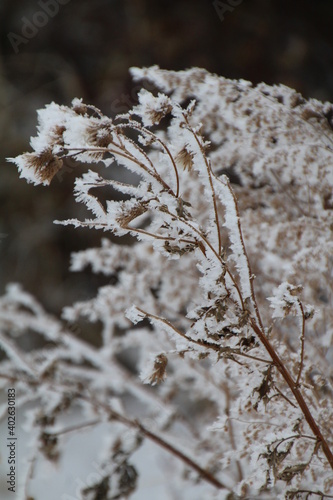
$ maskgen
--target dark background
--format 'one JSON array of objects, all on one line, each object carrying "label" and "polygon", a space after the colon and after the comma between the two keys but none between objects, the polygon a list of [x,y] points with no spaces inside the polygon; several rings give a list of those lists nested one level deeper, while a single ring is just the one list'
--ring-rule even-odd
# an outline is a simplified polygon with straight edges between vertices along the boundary
[{"label": "dark background", "polygon": [[72,201],[73,173],[54,180],[50,187],[34,187],[19,179],[14,165],[6,163],[5,159],[29,150],[29,137],[36,134],[36,110],[53,101],[68,105],[74,97],[80,97],[111,115],[122,112],[135,103],[135,92],[128,73],[128,67],[157,64],[163,68],[177,70],[197,66],[230,78],[243,78],[255,82],[282,83],[295,88],[307,97],[333,101],[333,0],[224,0],[226,5],[239,4],[231,11],[222,12],[212,1],[196,0],[67,0],[62,0],[58,13],[48,16],[47,22],[25,43],[14,37],[22,36],[27,20],[43,24],[43,17],[37,16],[46,0],[0,0],[0,139],[1,145],[0,180],[0,294],[9,281],[21,282],[26,289],[36,295],[51,312],[59,312],[63,305],[93,296],[98,285],[108,282],[106,278],[86,273],[72,274],[68,272],[70,252],[99,244],[103,232],[55,226],[53,220],[77,216],[78,206]]}]

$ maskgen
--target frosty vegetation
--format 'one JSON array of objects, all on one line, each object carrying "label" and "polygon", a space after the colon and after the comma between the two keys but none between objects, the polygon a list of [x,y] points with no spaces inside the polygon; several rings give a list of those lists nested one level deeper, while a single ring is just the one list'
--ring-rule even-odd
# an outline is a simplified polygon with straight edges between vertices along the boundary
[{"label": "frosty vegetation", "polygon": [[[102,480],[81,491],[82,500],[128,498],[141,484],[131,458],[146,439],[167,452],[172,468],[169,498],[184,498],[190,484],[198,484],[198,499],[306,499],[333,498],[333,375],[332,371],[333,349],[333,105],[305,98],[288,87],[227,80],[197,68],[176,73],[155,67],[130,70],[134,79],[156,85],[156,93],[140,90],[137,104],[127,113],[112,119],[76,98],[70,108],[53,103],[38,112],[38,136],[30,140],[33,151],[12,159],[27,182],[46,185],[65,168],[68,157],[89,165],[89,170],[75,181],[74,196],[90,210],[90,219],[73,218],[56,223],[104,230],[100,248],[82,250],[72,256],[71,269],[76,272],[91,266],[92,272],[112,277],[109,285],[100,288],[95,298],[66,307],[61,318],[53,318],[26,292],[13,283],[0,301],[1,346],[8,358],[0,364],[2,386],[15,383],[19,406],[35,400],[36,406],[25,413],[31,434],[31,460],[39,454],[54,462],[61,456],[66,427],[64,417],[79,409],[81,416],[76,429],[103,421],[108,423]],[[81,319],[102,324],[103,344],[98,348],[82,340],[74,327]],[[46,340],[43,348],[23,353],[18,339],[28,331],[36,332]],[[39,473],[31,466],[27,473],[25,498],[29,498],[29,476]],[[120,237],[117,244],[107,236],[111,234]],[[132,365],[122,362],[130,354]]]}]

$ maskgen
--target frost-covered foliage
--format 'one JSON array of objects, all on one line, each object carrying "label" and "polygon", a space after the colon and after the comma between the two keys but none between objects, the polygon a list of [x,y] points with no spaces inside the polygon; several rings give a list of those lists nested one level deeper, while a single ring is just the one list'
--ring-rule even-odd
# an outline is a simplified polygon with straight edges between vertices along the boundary
[{"label": "frost-covered foliage", "polygon": [[[332,384],[333,298],[333,105],[306,99],[287,87],[228,80],[199,69],[175,72],[153,68],[131,70],[135,80],[146,79],[157,86],[155,95],[143,89],[138,96],[138,104],[127,113],[111,119],[75,98],[70,108],[52,103],[39,112],[38,136],[30,141],[34,151],[14,159],[22,177],[36,184],[49,184],[69,156],[94,168],[76,179],[74,196],[91,211],[91,218],[65,220],[62,224],[92,227],[120,237],[118,244],[105,237],[99,247],[72,255],[72,271],[80,271],[90,265],[93,272],[113,277],[110,284],[99,289],[96,298],[64,308],[62,320],[49,317],[29,295],[12,284],[0,302],[1,345],[9,357],[1,366],[1,376],[15,382],[22,404],[33,398],[38,404],[29,416],[38,449],[53,461],[60,455],[59,424],[64,414],[78,407],[86,419],[110,422],[108,461],[102,481],[83,493],[82,498],[128,498],[140,483],[130,457],[145,439],[166,450],[177,467],[173,472],[170,498],[174,498],[193,481],[205,485],[197,498],[290,498],[333,498],[333,389]],[[102,346],[92,347],[69,329],[82,320],[102,325]],[[17,340],[28,331],[38,332],[46,341],[41,349],[23,353]],[[123,441],[124,428],[135,430],[136,438],[130,446]]]}]

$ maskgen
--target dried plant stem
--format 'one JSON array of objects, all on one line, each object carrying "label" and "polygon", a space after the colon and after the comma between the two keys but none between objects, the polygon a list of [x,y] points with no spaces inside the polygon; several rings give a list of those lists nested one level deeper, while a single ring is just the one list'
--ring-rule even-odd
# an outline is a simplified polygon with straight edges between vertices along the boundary
[{"label": "dried plant stem", "polygon": [[106,405],[86,397],[80,393],[75,395],[79,398],[87,400],[92,404],[103,408],[109,415],[110,419],[121,423],[128,427],[139,430],[143,435],[160,446],[179,459],[188,466],[199,474],[202,479],[219,489],[226,489],[231,492],[230,488],[213,476],[208,470],[204,469],[178,449],[160,436],[151,431],[150,431],[137,420],[133,420],[126,417],[115,411]]},{"label": "dried plant stem", "polygon": [[168,443],[163,439],[150,431],[137,422],[130,421],[129,425],[133,427],[137,427],[147,438],[156,443],[168,451],[181,460],[187,465],[198,473],[203,479],[219,489],[225,489],[230,490],[225,484],[220,481],[215,477],[207,470],[202,468],[196,463],[172,445]]},{"label": "dried plant stem", "polygon": [[[128,427],[138,429],[144,436],[169,452],[199,474],[202,479],[219,489],[226,489],[230,491],[232,490],[211,474],[208,470],[204,469],[190,458],[174,446],[155,433],[150,431],[137,420],[132,420],[124,416],[112,409],[107,405],[100,402],[93,398],[86,396],[80,392],[71,394],[79,399],[83,399],[93,405],[101,408],[109,414],[111,420],[117,421]],[[96,419],[96,420],[71,427],[54,433],[50,432],[50,436],[57,436],[66,433],[78,431],[82,429],[96,425],[102,421]],[[0,376],[4,378],[9,378],[6,374],[1,374]],[[51,382],[52,388],[57,387],[58,383],[56,386]],[[31,471],[32,471],[35,458],[31,466]],[[11,381],[14,377],[10,377]],[[15,380],[20,380],[20,377]]]},{"label": "dried plant stem", "polygon": [[[304,355],[304,339],[305,317],[303,308],[299,302],[303,318],[302,324],[301,347],[301,359],[299,371],[296,382],[295,381],[265,334],[256,299],[254,289],[251,269],[242,233],[239,215],[237,199],[228,181],[228,187],[233,197],[238,218],[238,229],[244,254],[246,259],[249,276],[250,287],[251,291],[251,300],[254,307],[257,320],[250,318],[250,323],[254,331],[272,359],[274,365],[287,383],[295,398],[307,422],[314,434],[317,440],[321,445],[324,453],[332,469],[333,469],[333,454],[326,440],[313,417],[309,408],[302,394],[299,389],[299,382],[303,365]],[[257,323],[259,321],[259,327]]]},{"label": "dried plant stem", "polygon": [[[231,400],[230,391],[227,383],[224,383],[223,385],[226,398],[226,409],[225,411],[228,418],[230,417],[230,411],[231,403],[230,405]],[[228,427],[229,435],[230,440],[232,448],[235,450],[237,449],[236,443],[233,426],[232,420],[230,419]],[[243,478],[243,473],[241,464],[240,460],[236,460],[236,465],[238,473],[239,480],[241,481]]]},{"label": "dried plant stem", "polygon": [[166,152],[170,159],[173,168],[175,173],[176,183],[176,195],[177,199],[179,196],[180,182],[176,163],[167,145],[155,134],[146,128],[144,130],[140,123],[131,120],[131,123],[122,123],[116,126],[120,129],[125,128],[131,128],[142,133],[143,131],[147,135],[151,137],[154,141],[159,143]]},{"label": "dried plant stem", "polygon": [[301,342],[300,363],[297,377],[296,382],[296,386],[300,385],[299,384],[303,368],[304,360],[304,352],[305,332],[305,316],[304,309],[302,304],[298,299],[298,304],[301,312],[302,318],[301,336],[300,338]]},{"label": "dried plant stem", "polygon": [[206,168],[212,195],[213,204],[215,216],[215,223],[217,231],[218,243],[218,255],[221,255],[222,249],[222,243],[219,218],[217,203],[215,191],[213,183],[213,175],[211,167],[210,162],[206,155],[204,150],[199,140],[197,135],[190,125],[186,116],[183,114],[188,129],[193,135],[202,155]]},{"label": "dried plant stem", "polygon": [[309,495],[314,495],[318,496],[323,500],[327,498],[333,498],[333,495],[328,495],[320,491],[304,490],[303,489],[301,490],[298,489],[296,493],[298,494],[305,493],[307,494],[306,499],[307,497],[308,499]]},{"label": "dried plant stem", "polygon": [[277,394],[276,394],[269,399],[273,399],[273,397],[281,396],[284,399],[292,406],[295,408],[297,408],[297,405],[292,402],[275,384],[274,387],[277,392]]},{"label": "dried plant stem", "polygon": [[[91,147],[87,148],[70,148],[70,151],[77,151],[77,155],[84,152],[96,152],[103,153],[107,154],[108,153],[112,155],[122,157],[137,164],[141,168],[147,173],[153,177],[168,191],[174,194],[170,186],[161,178],[159,174],[157,174],[154,168],[154,172],[150,171],[146,166],[125,149],[125,153],[122,151],[115,150],[110,148],[102,147]],[[115,147],[120,148],[120,146],[114,144]]]},{"label": "dried plant stem", "polygon": [[[264,329],[259,310],[255,295],[253,281],[253,276],[250,263],[246,249],[242,232],[241,224],[240,220],[240,216],[237,199],[235,194],[230,184],[229,179],[227,182],[227,186],[231,195],[233,199],[234,204],[237,216],[237,222],[238,230],[242,248],[245,258],[247,266],[249,284],[250,284],[251,295],[251,299],[252,303],[257,319],[262,330]],[[242,301],[243,309],[244,311],[244,304]]]},{"label": "dried plant stem", "polygon": [[86,429],[90,427],[95,426],[102,422],[101,420],[96,419],[89,422],[84,422],[80,424],[71,426],[60,430],[55,432],[48,432],[47,434],[51,436],[58,436],[70,433],[79,431],[83,429]]},{"label": "dried plant stem", "polygon": [[185,243],[192,245],[194,245],[197,243],[194,241],[182,238],[177,239],[177,241],[175,237],[171,237],[155,234],[157,233],[152,233],[142,229],[138,228],[134,228],[128,225],[124,225],[123,227],[134,233],[143,234],[152,238],[153,239],[157,239],[167,241],[175,241]]},{"label": "dried plant stem", "polygon": [[263,331],[258,326],[253,318],[251,318],[251,326],[271,357],[274,365],[287,383],[295,398],[307,422],[318,441],[320,443],[324,453],[332,469],[333,469],[333,454],[326,440],[313,417],[310,410],[299,389],[299,388],[295,382],[287,369]]},{"label": "dried plant stem", "polygon": [[218,253],[214,247],[209,241],[206,236],[190,223],[189,221],[185,220],[177,215],[171,213],[170,211],[166,210],[167,213],[189,227],[191,231],[195,232],[198,236],[198,245],[204,255],[206,256],[204,249],[206,247],[210,249],[217,259],[221,265],[222,269],[225,269],[227,274],[230,278],[234,287],[236,290],[242,309],[245,310],[245,306],[241,291],[239,287],[237,282],[229,269],[227,265],[224,261],[220,253]]}]

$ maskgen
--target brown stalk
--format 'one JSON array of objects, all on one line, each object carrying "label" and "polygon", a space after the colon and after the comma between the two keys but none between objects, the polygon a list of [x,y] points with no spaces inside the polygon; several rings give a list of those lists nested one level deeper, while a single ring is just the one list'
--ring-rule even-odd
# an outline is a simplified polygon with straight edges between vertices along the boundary
[{"label": "brown stalk", "polygon": [[214,209],[216,226],[218,239],[218,254],[221,255],[222,249],[222,242],[220,228],[218,211],[216,197],[212,176],[213,176],[212,171],[209,160],[207,157],[203,148],[201,145],[196,133],[194,131],[190,125],[184,113],[183,115],[189,131],[192,133],[198,146],[200,150],[205,163],[208,177],[211,190]]},{"label": "brown stalk", "polygon": [[117,128],[131,128],[138,131],[142,132],[142,131],[154,139],[154,141],[158,142],[166,152],[170,159],[175,173],[176,181],[176,195],[177,199],[179,196],[179,192],[180,186],[179,177],[176,164],[172,155],[169,149],[165,143],[155,134],[148,129],[147,128],[143,128],[138,122],[131,121],[130,123],[124,123],[117,125]]},{"label": "brown stalk", "polygon": [[204,480],[219,489],[226,489],[230,491],[229,488],[215,477],[207,470],[202,468],[179,450],[165,441],[164,439],[148,430],[137,422],[131,421],[130,425],[133,427],[137,427],[146,437],[168,451],[181,460],[187,465],[197,472]]},{"label": "brown stalk", "polygon": [[333,469],[333,454],[326,440],[322,434],[320,429],[312,415],[310,410],[299,389],[293,378],[276,352],[274,348],[265,334],[258,326],[253,318],[251,318],[251,326],[271,357],[274,365],[287,383],[295,398],[309,426],[320,444],[327,459],[332,469]]},{"label": "brown stalk", "polygon": [[312,414],[299,388],[299,382],[303,366],[304,356],[304,339],[305,317],[303,308],[300,302],[299,303],[303,317],[301,341],[301,357],[299,370],[296,382],[282,361],[269,340],[265,334],[256,299],[254,289],[251,269],[248,256],[246,250],[241,228],[237,200],[235,195],[229,183],[227,183],[234,200],[238,217],[238,228],[245,257],[247,262],[249,274],[249,278],[251,290],[251,299],[259,325],[259,327],[254,318],[250,316],[250,322],[254,331],[272,359],[273,364],[284,379],[292,392],[306,420],[322,449],[332,469],[333,469],[333,454],[328,444]]},{"label": "brown stalk", "polygon": [[[202,468],[195,462],[181,451],[171,444],[166,441],[160,436],[150,431],[138,421],[130,419],[113,410],[108,406],[99,402],[89,400],[92,404],[96,404],[104,409],[109,415],[111,420],[117,421],[128,427],[137,429],[146,437],[160,446],[179,459],[200,475],[202,479],[219,489],[226,489],[230,492],[230,488],[228,487],[220,481],[207,470]],[[75,396],[87,400],[88,398],[80,393]]]},{"label": "brown stalk", "polygon": [[[155,173],[156,169],[154,167],[154,171],[150,171],[142,162],[135,158],[132,154],[125,150],[125,153],[120,151],[115,150],[110,148],[102,147],[90,147],[86,148],[71,148],[67,150],[74,151],[78,151],[77,155],[84,152],[96,152],[113,154],[114,156],[118,156],[123,157],[135,163],[146,172],[153,177],[169,192],[174,194],[172,190],[168,184],[161,178],[159,174]],[[114,144],[114,146],[119,148],[121,147]]]},{"label": "brown stalk", "polygon": [[301,347],[300,360],[300,364],[298,373],[296,381],[296,387],[297,385],[298,387],[301,376],[304,362],[304,351],[305,331],[305,316],[304,309],[302,303],[298,299],[298,304],[300,308],[302,316],[302,320],[301,341]]}]

